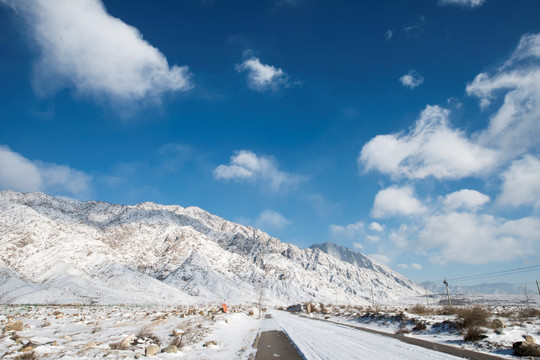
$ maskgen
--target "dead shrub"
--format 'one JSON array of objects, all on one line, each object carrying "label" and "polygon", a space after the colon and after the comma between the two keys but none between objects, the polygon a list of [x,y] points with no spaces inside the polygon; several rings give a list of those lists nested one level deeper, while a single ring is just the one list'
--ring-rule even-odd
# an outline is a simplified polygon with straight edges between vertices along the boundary
[{"label": "dead shrub", "polygon": [[456,315],[460,320],[463,328],[468,330],[472,328],[480,326],[481,327],[490,325],[489,319],[492,315],[490,311],[484,307],[476,305],[472,307],[458,308],[456,311]]},{"label": "dead shrub", "polygon": [[425,322],[421,321],[420,322],[416,322],[415,325],[412,330],[415,331],[422,331],[427,329],[427,324]]},{"label": "dead shrub", "polygon": [[433,313],[432,309],[428,308],[428,307],[421,304],[415,304],[409,311],[410,313],[418,315],[429,315]]},{"label": "dead shrub", "polygon": [[445,315],[443,316],[455,315],[456,313],[456,308],[448,305],[446,305],[438,309],[435,312],[436,315]]},{"label": "dead shrub", "polygon": [[38,360],[38,358],[34,352],[28,352],[23,354],[22,354],[15,357],[14,360]]},{"label": "dead shrub", "polygon": [[160,340],[156,335],[152,333],[149,327],[143,327],[136,335],[136,337],[134,341],[136,341],[139,339],[150,342],[157,345],[161,345],[161,341]]},{"label": "dead shrub", "polygon": [[517,318],[520,320],[524,320],[535,317],[539,318],[540,316],[540,310],[533,308],[522,308],[524,309],[520,309],[517,315]]},{"label": "dead shrub", "polygon": [[469,342],[473,342],[481,340],[486,338],[487,336],[482,328],[476,326],[474,327],[467,328],[466,332],[464,336],[464,341]]}]

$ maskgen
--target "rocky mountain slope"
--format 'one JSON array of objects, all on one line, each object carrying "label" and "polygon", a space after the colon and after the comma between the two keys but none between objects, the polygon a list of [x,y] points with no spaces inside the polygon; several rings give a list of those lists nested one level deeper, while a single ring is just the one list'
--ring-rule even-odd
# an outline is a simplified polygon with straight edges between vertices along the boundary
[{"label": "rocky mountain slope", "polygon": [[4,190],[0,195],[0,303],[63,302],[124,303],[185,303],[222,301],[241,302],[257,301],[261,293],[265,303],[289,303],[307,300],[344,303],[367,303],[371,301],[371,287],[378,301],[395,301],[400,298],[421,295],[423,288],[401,275],[355,251],[327,243],[304,249],[280,241],[257,229],[230,222],[196,207],[165,206],[147,202],[131,206],[117,205],[100,202],[83,202],[54,198],[41,193],[23,194]]}]

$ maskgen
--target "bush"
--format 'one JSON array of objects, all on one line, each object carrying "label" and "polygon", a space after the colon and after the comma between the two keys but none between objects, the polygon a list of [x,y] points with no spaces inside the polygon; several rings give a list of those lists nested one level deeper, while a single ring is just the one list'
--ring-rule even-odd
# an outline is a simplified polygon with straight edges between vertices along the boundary
[{"label": "bush", "polygon": [[469,329],[480,326],[481,327],[490,325],[489,319],[492,315],[490,311],[483,307],[478,305],[472,307],[460,308],[456,310],[456,315],[460,320],[463,328],[468,330]]},{"label": "bush", "polygon": [[481,340],[487,337],[487,336],[484,331],[484,330],[479,327],[470,327],[469,329],[468,327],[464,336],[464,341],[469,342],[473,342]]},{"label": "bush", "polygon": [[157,345],[161,345],[161,341],[160,340],[157,336],[152,333],[148,327],[143,327],[136,335],[136,339],[138,339],[145,340]]},{"label": "bush", "polygon": [[410,313],[420,315],[429,315],[433,313],[432,309],[428,308],[428,307],[421,304],[415,304],[409,311]]}]

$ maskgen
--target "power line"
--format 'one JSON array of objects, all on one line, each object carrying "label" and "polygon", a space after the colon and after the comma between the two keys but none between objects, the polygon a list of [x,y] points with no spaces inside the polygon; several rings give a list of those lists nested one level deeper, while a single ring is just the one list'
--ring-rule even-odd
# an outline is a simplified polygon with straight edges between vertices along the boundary
[{"label": "power line", "polygon": [[540,265],[533,265],[535,266],[524,267],[494,272],[467,276],[450,279],[447,281],[457,281],[474,280],[484,278],[501,276],[506,275],[511,275],[515,274],[540,270]]}]

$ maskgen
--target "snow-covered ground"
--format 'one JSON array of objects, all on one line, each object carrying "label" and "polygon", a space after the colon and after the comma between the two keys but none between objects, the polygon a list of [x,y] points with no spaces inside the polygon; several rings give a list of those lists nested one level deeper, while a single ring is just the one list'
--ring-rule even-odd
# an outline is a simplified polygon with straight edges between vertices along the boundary
[{"label": "snow-covered ground", "polygon": [[[538,310],[539,296],[529,298],[529,307],[524,297],[514,295],[504,296],[478,296],[468,297],[466,305],[454,306],[454,310],[470,308],[475,305],[481,305],[491,314],[487,319],[487,325],[478,327],[487,337],[477,341],[464,341],[464,333],[467,331],[459,326],[462,321],[456,314],[442,315],[436,315],[446,309],[439,305],[427,307],[432,312],[424,314],[417,314],[411,304],[397,305],[398,304],[377,306],[377,311],[371,308],[350,306],[344,305],[339,306],[312,304],[310,317],[349,325],[358,326],[391,334],[399,333],[405,336],[411,337],[508,358],[516,358],[512,346],[514,342],[524,341],[523,335],[533,336],[540,343],[540,311]],[[494,319],[501,319],[507,325],[501,329],[494,329],[491,325]],[[303,305],[301,313],[306,314],[307,306]],[[319,328],[319,324],[310,326]]]},{"label": "snow-covered ground", "polygon": [[[158,345],[160,351],[174,344],[179,352],[168,353],[158,352],[155,358],[170,359],[233,359],[248,360],[255,355],[254,343],[258,333],[269,330],[284,330],[307,360],[332,359],[453,359],[450,355],[439,353],[404,343],[394,339],[364,332],[343,325],[361,326],[393,334],[400,331],[403,335],[514,359],[512,344],[527,334],[540,340],[540,319],[537,312],[531,317],[519,316],[527,308],[520,297],[507,297],[504,301],[484,299],[492,315],[488,320],[501,319],[506,323],[505,329],[496,330],[484,326],[487,338],[477,342],[464,342],[460,330],[453,326],[457,322],[456,315],[414,314],[412,304],[379,306],[377,313],[367,307],[342,305],[338,306],[313,304],[310,313],[295,314],[268,308],[271,319],[259,318],[257,309],[251,305],[231,306],[227,315],[220,311],[220,305],[169,306],[165,305],[143,306],[93,306],[71,305],[18,306],[12,305],[0,307],[0,359],[15,359],[24,354],[21,350],[28,346],[37,359],[92,359],[96,358],[129,359],[144,357],[146,349],[153,344]],[[529,304],[534,310],[538,299],[530,298]],[[18,330],[9,330],[19,321],[22,328]],[[426,324],[424,330],[415,329],[416,324]],[[306,318],[298,315],[307,315],[325,322]],[[429,307],[441,310],[441,306]],[[483,301],[479,296],[474,301]]]},{"label": "snow-covered ground", "polygon": [[[163,307],[99,306],[4,306],[0,311],[0,328],[7,331],[0,332],[0,359],[15,359],[23,354],[33,352],[37,359],[92,359],[96,358],[129,359],[144,357],[146,349],[150,344],[158,344],[160,350],[173,344],[177,345],[178,353],[158,353],[156,358],[171,359],[236,359],[247,360],[255,351],[252,346],[257,335],[261,321],[258,316],[250,315],[251,307],[235,306],[226,314],[220,312],[218,307]],[[23,327],[21,331],[7,330],[6,325],[21,321]],[[25,347],[34,348],[27,352],[21,352]]]},{"label": "snow-covered ground", "polygon": [[451,360],[460,358],[404,343],[398,340],[379,335],[369,333],[332,323],[318,322],[281,311],[271,311],[272,316],[275,320],[297,346],[306,359],[313,360],[329,360],[333,359],[348,360],[377,359],[402,360],[447,359]]}]

